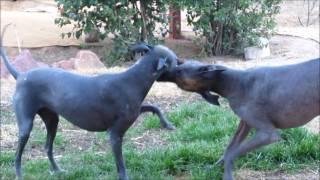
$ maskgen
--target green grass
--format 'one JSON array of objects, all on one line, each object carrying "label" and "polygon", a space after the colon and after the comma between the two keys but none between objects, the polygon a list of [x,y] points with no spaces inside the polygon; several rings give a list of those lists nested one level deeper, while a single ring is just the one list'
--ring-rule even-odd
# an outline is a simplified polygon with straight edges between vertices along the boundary
[{"label": "green grass", "polygon": [[[29,141],[29,143],[34,145],[37,146],[44,146],[46,142],[46,130],[45,128],[41,129],[38,128],[34,128],[31,132],[31,137]],[[56,135],[54,142],[55,147],[59,147],[63,146],[68,143],[61,133],[58,132]]]},{"label": "green grass", "polygon": [[[227,108],[221,108],[203,103],[195,102],[197,103],[181,105],[176,109],[167,115],[169,120],[178,128],[174,131],[159,131],[160,125],[158,118],[150,115],[145,118],[142,123],[130,129],[126,135],[123,151],[130,179],[163,179],[168,180],[180,177],[197,180],[208,179],[221,179],[223,171],[223,167],[213,165],[220,157],[234,132],[239,121],[237,117]],[[293,172],[302,168],[311,168],[316,169],[320,161],[320,151],[319,149],[320,139],[319,135],[312,134],[302,128],[298,128],[280,131],[283,140],[278,143],[270,145],[250,153],[236,161],[236,168],[246,168],[256,170],[279,170]],[[63,157],[59,161],[60,166],[68,171],[61,174],[49,175],[49,171],[50,167],[47,159],[32,159],[27,161],[23,160],[24,179],[117,179],[115,164],[109,145],[105,145],[104,153],[99,153],[95,150],[101,148],[101,144],[106,141],[106,133],[96,133],[95,136],[99,143],[88,149],[69,152],[67,150],[62,153]],[[14,153],[10,152],[1,152],[0,159],[0,175],[1,179],[11,179],[15,178],[13,165]],[[161,135],[156,137],[167,143],[163,145],[146,144],[146,148],[142,149],[138,149],[130,139],[140,136],[147,131],[160,134]],[[34,139],[44,139],[38,142],[36,141],[30,142],[36,144],[45,142],[45,133],[40,133],[40,135],[35,135]],[[63,136],[58,137],[58,146],[69,146]]]}]

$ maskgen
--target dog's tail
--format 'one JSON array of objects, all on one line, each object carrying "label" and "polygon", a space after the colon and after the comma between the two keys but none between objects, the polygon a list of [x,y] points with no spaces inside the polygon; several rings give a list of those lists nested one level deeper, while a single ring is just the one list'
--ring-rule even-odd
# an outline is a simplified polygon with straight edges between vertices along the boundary
[{"label": "dog's tail", "polygon": [[10,64],[5,50],[3,46],[3,40],[4,34],[9,25],[10,25],[12,24],[8,24],[4,27],[0,40],[0,50],[1,56],[3,59],[5,65],[11,74],[16,80],[19,75],[19,72]]}]

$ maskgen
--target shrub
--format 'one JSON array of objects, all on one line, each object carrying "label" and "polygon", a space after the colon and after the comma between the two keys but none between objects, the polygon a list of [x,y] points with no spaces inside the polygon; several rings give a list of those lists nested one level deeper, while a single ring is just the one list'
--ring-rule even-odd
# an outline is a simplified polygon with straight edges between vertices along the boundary
[{"label": "shrub", "polygon": [[[84,33],[88,33],[94,30],[98,30],[99,38],[104,39],[109,33],[114,36],[112,45],[112,49],[109,55],[112,61],[126,60],[129,59],[128,47],[136,42],[143,41],[152,44],[159,43],[159,40],[155,34],[167,35],[167,17],[163,16],[167,9],[169,3],[187,9],[187,20],[189,24],[193,25],[195,33],[199,38],[204,39],[203,46],[206,53],[210,55],[241,54],[244,47],[256,45],[259,37],[269,38],[272,33],[275,26],[274,16],[280,11],[279,3],[283,0],[215,0],[211,1],[203,0],[199,0],[195,1],[191,0],[129,0],[75,0],[71,1],[67,0],[55,0],[59,6],[63,6],[62,16],[56,19],[55,23],[61,27],[70,24],[74,25],[73,31],[62,34],[62,37],[67,36],[74,36],[78,38]],[[156,28],[156,23],[161,26]]]},{"label": "shrub", "polygon": [[[64,7],[60,17],[55,20],[56,24],[61,27],[71,24],[74,26],[73,31],[62,34],[62,37],[67,36],[69,37],[74,36],[78,38],[84,33],[88,33],[94,30],[98,30],[99,39],[104,39],[108,34],[112,34],[114,37],[112,50],[110,56],[117,60],[124,60],[128,59],[128,47],[136,42],[142,41],[152,43],[159,41],[155,36],[156,33],[165,34],[167,31],[165,18],[162,17],[162,13],[165,12],[165,4],[163,0],[107,0],[75,0],[71,1],[67,0],[55,0],[58,4],[59,7]],[[160,28],[156,29],[156,23],[160,23],[162,25]]]},{"label": "shrub", "polygon": [[196,34],[205,39],[204,44],[204,48],[208,55],[238,54],[243,52],[243,48],[247,46],[256,45],[259,37],[269,38],[275,26],[274,15],[279,13],[279,4],[282,0],[215,0],[211,1],[203,0],[196,1],[186,0],[180,1],[180,0],[175,3],[187,9],[187,17],[188,23],[194,26],[194,30]]}]

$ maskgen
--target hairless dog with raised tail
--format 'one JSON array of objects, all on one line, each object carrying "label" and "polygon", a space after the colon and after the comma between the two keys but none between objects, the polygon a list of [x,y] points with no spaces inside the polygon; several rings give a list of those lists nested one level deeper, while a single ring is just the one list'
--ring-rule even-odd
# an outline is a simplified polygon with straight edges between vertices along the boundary
[{"label": "hairless dog with raised tail", "polygon": [[[110,140],[116,163],[119,179],[124,180],[128,179],[122,153],[122,142],[124,134],[142,112],[155,112],[159,117],[162,125],[168,129],[175,129],[165,118],[157,107],[150,105],[141,105],[144,99],[155,80],[164,73],[168,71],[171,67],[176,66],[177,57],[171,50],[161,45],[153,46],[149,46],[148,51],[145,56],[138,60],[136,64],[123,73],[111,74],[106,74],[95,76],[85,76],[65,71],[61,69],[49,68],[44,68],[34,69],[28,72],[24,73],[17,72],[15,68],[9,64],[4,48],[1,45],[1,55],[7,68],[17,81],[13,102],[14,109],[17,119],[19,134],[18,145],[15,162],[16,176],[22,180],[21,167],[21,158],[23,150],[27,142],[33,126],[33,121],[36,114],[40,115],[45,124],[47,131],[47,139],[46,143],[47,155],[54,171],[61,171],[53,157],[52,147],[56,132],[60,115],[75,125],[83,129],[90,131],[110,131]],[[133,52],[137,47],[133,47]]]},{"label": "hairless dog with raised tail", "polygon": [[[222,66],[205,64],[195,61],[186,62],[173,69],[170,73],[166,73],[162,80],[174,82],[181,88],[188,91],[197,92],[204,92],[209,91],[214,92],[227,99],[233,111],[240,117],[240,121],[237,131],[225,151],[224,155],[218,160],[217,164],[224,162],[224,180],[233,180],[232,172],[234,161],[237,157],[262,146],[273,143],[281,139],[276,129],[292,128],[302,126],[320,114],[320,59],[318,58],[297,64],[274,67],[264,67],[245,70],[236,70]],[[249,132],[252,128],[256,129],[256,133],[251,139],[244,141]]]}]

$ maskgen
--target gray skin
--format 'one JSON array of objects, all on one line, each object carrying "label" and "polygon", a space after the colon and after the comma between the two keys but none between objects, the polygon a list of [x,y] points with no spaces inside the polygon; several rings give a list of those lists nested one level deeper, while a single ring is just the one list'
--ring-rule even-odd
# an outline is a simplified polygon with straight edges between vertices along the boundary
[{"label": "gray skin", "polygon": [[[169,73],[171,74],[166,73],[166,79],[161,80],[174,82],[181,88],[185,90],[194,92],[205,91],[215,92],[228,100],[233,111],[239,116],[240,120],[237,130],[225,151],[223,156],[217,161],[217,165],[224,162],[224,180],[233,180],[232,171],[235,159],[240,156],[259,147],[279,141],[281,139],[277,131],[279,129],[292,128],[302,126],[320,114],[320,59],[318,58],[301,63],[277,67],[264,67],[245,70],[235,70],[223,66],[215,65],[202,64],[198,62],[187,62],[178,66]],[[251,129],[256,129],[255,135],[248,140],[244,141]]]},{"label": "gray skin", "polygon": [[173,52],[164,46],[159,45],[150,48],[150,51],[135,64],[125,72],[114,74],[106,74],[95,76],[85,76],[65,71],[61,69],[49,68],[43,68],[35,69],[25,73],[17,72],[15,68],[9,64],[5,51],[1,46],[1,55],[7,68],[17,81],[13,102],[14,109],[17,119],[19,134],[18,146],[15,161],[16,175],[18,179],[22,179],[21,166],[21,157],[33,126],[33,121],[36,114],[40,116],[44,122],[47,130],[47,138],[46,145],[47,155],[54,171],[62,171],[54,160],[52,149],[53,143],[56,133],[60,115],[76,126],[89,131],[109,131],[112,150],[115,158],[118,175],[120,180],[127,180],[128,178],[122,154],[122,145],[123,137],[128,128],[132,125],[139,115],[144,112],[151,112],[155,113],[159,116],[162,126],[168,129],[174,129],[158,108],[151,105],[143,105],[142,103],[152,85],[157,79],[161,75],[169,70],[174,65],[176,65],[176,57]]}]

